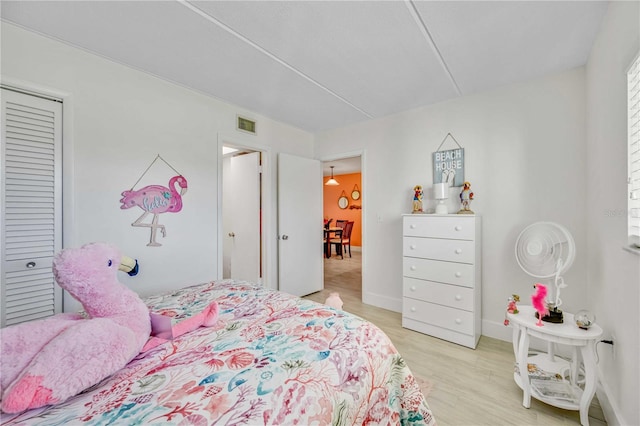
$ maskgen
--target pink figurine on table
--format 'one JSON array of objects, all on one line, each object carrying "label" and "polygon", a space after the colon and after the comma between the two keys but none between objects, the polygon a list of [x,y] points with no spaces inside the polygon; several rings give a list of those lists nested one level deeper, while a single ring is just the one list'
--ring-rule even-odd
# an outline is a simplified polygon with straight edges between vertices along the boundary
[{"label": "pink figurine on table", "polygon": [[535,283],[533,287],[537,290],[531,297],[533,307],[535,308],[538,314],[538,322],[535,324],[538,326],[543,326],[542,318],[549,315],[549,311],[546,303],[547,289],[545,285],[539,283]]},{"label": "pink figurine on table", "polygon": [[516,303],[520,301],[519,295],[515,294],[513,294],[509,299],[507,310],[507,311],[512,314],[516,314],[520,311],[517,308],[517,307]]},{"label": "pink figurine on table", "polygon": [[[519,295],[515,294],[513,294],[508,300],[508,304],[506,312],[511,314],[515,314],[519,313],[516,303],[520,301]],[[509,325],[509,320],[505,313],[505,316],[504,325],[507,326]]]}]

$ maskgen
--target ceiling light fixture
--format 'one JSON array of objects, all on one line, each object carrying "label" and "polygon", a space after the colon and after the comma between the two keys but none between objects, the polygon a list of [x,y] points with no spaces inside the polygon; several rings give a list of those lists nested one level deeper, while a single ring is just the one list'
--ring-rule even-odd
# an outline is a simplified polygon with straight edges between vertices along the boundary
[{"label": "ceiling light fixture", "polygon": [[338,182],[335,178],[334,180],[333,171],[334,166],[330,166],[331,168],[331,178],[325,182],[325,185],[331,185],[335,186],[340,184]]}]

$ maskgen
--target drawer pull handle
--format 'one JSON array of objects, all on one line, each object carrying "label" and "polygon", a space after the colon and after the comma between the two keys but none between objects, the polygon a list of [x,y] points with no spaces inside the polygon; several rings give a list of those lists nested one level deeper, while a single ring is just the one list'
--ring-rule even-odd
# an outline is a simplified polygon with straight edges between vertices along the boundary
[{"label": "drawer pull handle", "polygon": [[29,268],[30,269],[35,267],[36,265],[36,263],[32,261],[31,261],[26,264],[26,268]]},{"label": "drawer pull handle", "polygon": [[459,325],[460,324],[462,323],[462,320],[459,318],[458,317],[455,321],[455,323]]},{"label": "drawer pull handle", "polygon": [[456,255],[457,254],[461,254],[462,253],[462,249],[458,248],[455,250]]},{"label": "drawer pull handle", "polygon": [[410,245],[410,249],[413,250],[417,249],[416,248],[416,245]]},{"label": "drawer pull handle", "polygon": [[411,224],[410,227],[410,229],[415,229],[416,227],[416,225],[415,224]]},{"label": "drawer pull handle", "polygon": [[411,286],[410,289],[411,291],[415,291],[416,290],[416,286]]},{"label": "drawer pull handle", "polygon": [[458,294],[458,295],[455,296],[455,300],[458,301],[462,300],[462,296]]},{"label": "drawer pull handle", "polygon": [[462,274],[461,272],[457,272],[456,271],[455,276],[459,278],[460,276],[461,278]]},{"label": "drawer pull handle", "polygon": [[462,226],[458,225],[459,226],[455,226],[455,230],[457,231],[461,231],[462,230]]},{"label": "drawer pull handle", "polygon": [[411,312],[416,312],[416,308],[414,307],[412,307],[410,308]]},{"label": "drawer pull handle", "polygon": [[410,265],[410,270],[415,271],[417,269],[416,266],[412,265],[411,267]]}]

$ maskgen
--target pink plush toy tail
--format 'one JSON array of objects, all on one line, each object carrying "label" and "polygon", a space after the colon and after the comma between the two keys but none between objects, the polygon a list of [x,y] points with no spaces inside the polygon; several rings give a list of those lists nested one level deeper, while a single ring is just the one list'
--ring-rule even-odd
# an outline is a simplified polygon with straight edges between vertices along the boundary
[{"label": "pink plush toy tail", "polygon": [[[177,337],[192,331],[202,326],[207,327],[213,326],[217,322],[219,309],[217,302],[214,301],[210,304],[201,312],[189,318],[179,322],[172,327],[172,334],[173,338]],[[142,349],[141,352],[147,351],[157,346],[170,340],[168,339],[152,335]]]},{"label": "pink plush toy tail", "polygon": [[343,306],[343,302],[340,297],[338,292],[332,292],[330,294],[325,301],[325,304],[336,309],[341,310]]}]

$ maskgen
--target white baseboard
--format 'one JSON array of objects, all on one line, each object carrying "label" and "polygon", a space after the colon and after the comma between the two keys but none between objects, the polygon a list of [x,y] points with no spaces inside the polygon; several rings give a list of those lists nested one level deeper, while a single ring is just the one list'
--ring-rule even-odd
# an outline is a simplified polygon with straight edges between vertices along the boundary
[{"label": "white baseboard", "polygon": [[402,299],[392,298],[369,292],[363,292],[362,297],[362,302],[366,304],[371,305],[378,307],[396,312],[402,312]]},{"label": "white baseboard", "polygon": [[604,381],[600,370],[598,370],[598,385],[596,389],[596,394],[608,426],[614,426],[629,425],[621,416],[614,400],[610,398],[611,392],[608,383]]},{"label": "white baseboard", "polygon": [[511,327],[503,325],[505,324],[492,321],[484,319],[482,321],[482,335],[493,338],[509,342],[511,342],[513,333]]}]

